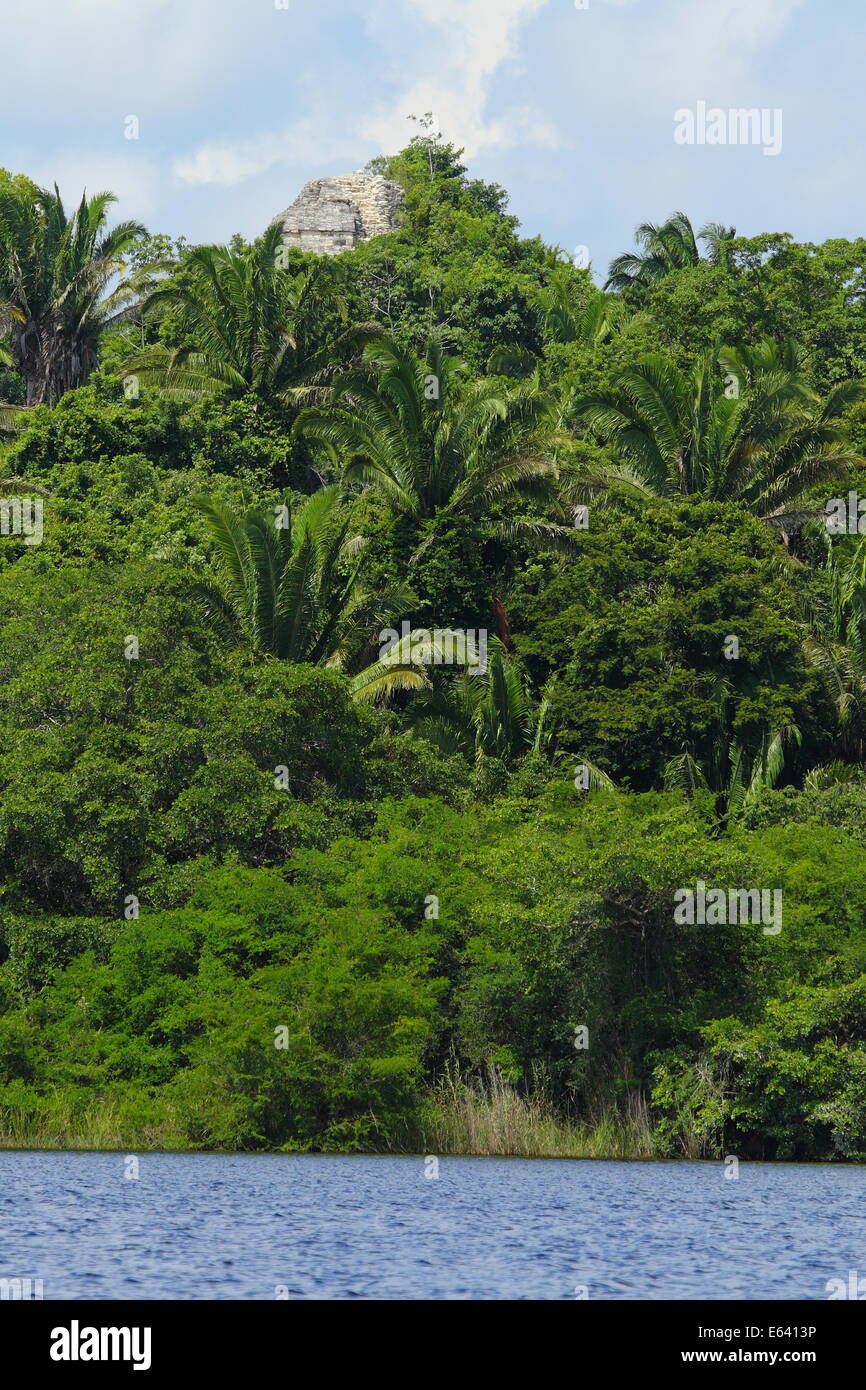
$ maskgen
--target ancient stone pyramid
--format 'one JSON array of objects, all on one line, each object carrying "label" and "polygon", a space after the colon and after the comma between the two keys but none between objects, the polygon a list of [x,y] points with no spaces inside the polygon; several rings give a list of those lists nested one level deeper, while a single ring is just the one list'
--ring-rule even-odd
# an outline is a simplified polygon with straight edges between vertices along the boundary
[{"label": "ancient stone pyramid", "polygon": [[333,255],[371,237],[391,231],[397,224],[397,212],[404,196],[401,186],[376,174],[357,171],[347,175],[312,180],[306,183],[293,203],[273,220],[283,223],[285,244],[323,255]]}]

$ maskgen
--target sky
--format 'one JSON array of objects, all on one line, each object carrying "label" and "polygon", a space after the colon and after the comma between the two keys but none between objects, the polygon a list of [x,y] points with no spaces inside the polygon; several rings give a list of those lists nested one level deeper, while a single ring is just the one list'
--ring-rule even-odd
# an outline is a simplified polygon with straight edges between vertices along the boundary
[{"label": "sky", "polygon": [[[432,110],[444,137],[463,147],[472,175],[504,185],[523,232],[571,251],[584,247],[599,280],[612,256],[631,247],[634,225],[683,209],[697,226],[712,220],[735,226],[742,236],[784,230],[807,242],[866,234],[866,184],[861,147],[866,126],[866,3],[862,0],[360,0],[0,0],[0,40],[5,57],[0,95],[0,166],[60,187],[66,201],[110,187],[120,198],[117,216],[139,218],[153,231],[210,243],[257,235],[310,178],[350,172],[377,155],[398,150],[414,132],[408,117]],[[721,143],[696,143],[700,102],[708,109],[757,108],[777,124],[779,150],[732,141],[729,125]],[[694,113],[693,143],[678,143],[684,112]]]}]

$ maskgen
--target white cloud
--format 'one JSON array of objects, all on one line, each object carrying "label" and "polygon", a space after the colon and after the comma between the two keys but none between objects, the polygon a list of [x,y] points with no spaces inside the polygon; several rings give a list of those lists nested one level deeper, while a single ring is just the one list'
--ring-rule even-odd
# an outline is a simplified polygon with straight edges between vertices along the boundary
[{"label": "white cloud", "polygon": [[[361,137],[370,152],[392,153],[403,146],[411,134],[406,119],[410,113],[434,112],[444,136],[464,146],[469,158],[483,148],[512,146],[518,142],[555,148],[559,142],[555,128],[524,104],[492,120],[487,114],[489,79],[504,62],[514,56],[519,27],[547,4],[549,0],[403,0],[404,18],[432,26],[441,46],[413,43],[408,35],[402,44],[397,34],[402,70],[412,74],[388,109],[381,109],[347,135],[345,125],[335,126],[346,114],[323,105],[321,118],[300,120],[283,129],[240,140],[212,142],[174,160],[174,174],[185,183],[231,186],[282,164],[291,164],[312,156],[321,164],[342,156]],[[389,23],[394,37],[394,11],[389,3]]]},{"label": "white cloud", "polygon": [[[433,112],[445,137],[463,146],[469,158],[485,148],[511,146],[519,140],[553,146],[558,143],[554,128],[524,108],[492,121],[486,115],[490,78],[505,61],[514,56],[519,27],[544,7],[548,0],[408,0],[408,6],[437,31],[447,53],[444,73],[436,52],[419,52],[420,65],[434,68],[433,72],[417,73],[387,110],[381,110],[362,126],[362,134],[384,152],[391,152],[406,143],[406,115]],[[407,67],[419,66],[418,58]]]},{"label": "white cloud", "polygon": [[202,146],[192,154],[179,158],[174,162],[173,171],[183,182],[191,184],[214,184],[231,186],[247,178],[266,171],[285,158],[285,143],[276,136],[266,135],[259,138],[231,144],[225,143]]},{"label": "white cloud", "polygon": [[258,23],[250,23],[250,0],[157,0],[29,0],[23,5],[3,4],[4,51],[16,57],[4,65],[2,102],[20,93],[75,96],[75,106],[68,106],[67,118],[80,119],[83,110],[113,110],[134,98],[162,108],[183,109],[193,98],[214,92],[216,83],[253,50],[270,17],[264,9]]},{"label": "white cloud", "polygon": [[328,131],[311,119],[303,119],[278,132],[266,132],[252,138],[235,142],[214,142],[174,161],[173,172],[183,183],[231,186],[282,164],[290,165],[309,160],[310,156],[323,163],[345,156],[347,148],[354,142],[342,132]]},{"label": "white cloud", "polygon": [[692,0],[680,0],[666,24],[653,24],[649,48],[643,52],[648,70],[658,84],[688,84],[693,90],[701,86],[715,90],[723,84],[754,75],[763,52],[772,46],[784,33],[795,11],[804,4],[806,0],[728,0],[718,5],[695,5]]}]

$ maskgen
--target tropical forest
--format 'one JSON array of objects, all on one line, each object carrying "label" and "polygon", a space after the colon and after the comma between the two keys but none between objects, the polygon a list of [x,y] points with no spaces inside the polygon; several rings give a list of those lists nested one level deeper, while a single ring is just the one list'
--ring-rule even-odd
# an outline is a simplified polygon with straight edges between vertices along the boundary
[{"label": "tropical forest", "polygon": [[22,173],[0,171],[0,1147],[251,1150],[866,1161],[866,239],[799,244],[786,231],[692,223],[687,209],[623,230],[623,252],[607,267],[525,233],[500,186],[475,178],[458,148],[423,130],[399,153],[369,166],[404,191],[398,226],[330,256],[287,246],[278,220],[252,241],[194,245],[127,220],[111,193],[40,187]]}]

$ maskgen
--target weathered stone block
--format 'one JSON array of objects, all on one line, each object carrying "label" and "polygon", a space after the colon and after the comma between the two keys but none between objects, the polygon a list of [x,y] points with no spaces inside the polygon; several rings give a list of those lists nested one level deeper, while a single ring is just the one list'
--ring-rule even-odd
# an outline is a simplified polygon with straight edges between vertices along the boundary
[{"label": "weathered stone block", "polygon": [[285,245],[324,255],[333,255],[371,237],[392,231],[398,224],[398,211],[405,195],[400,185],[379,175],[358,171],[347,175],[318,179],[307,182],[294,202],[274,220],[282,223]]}]

